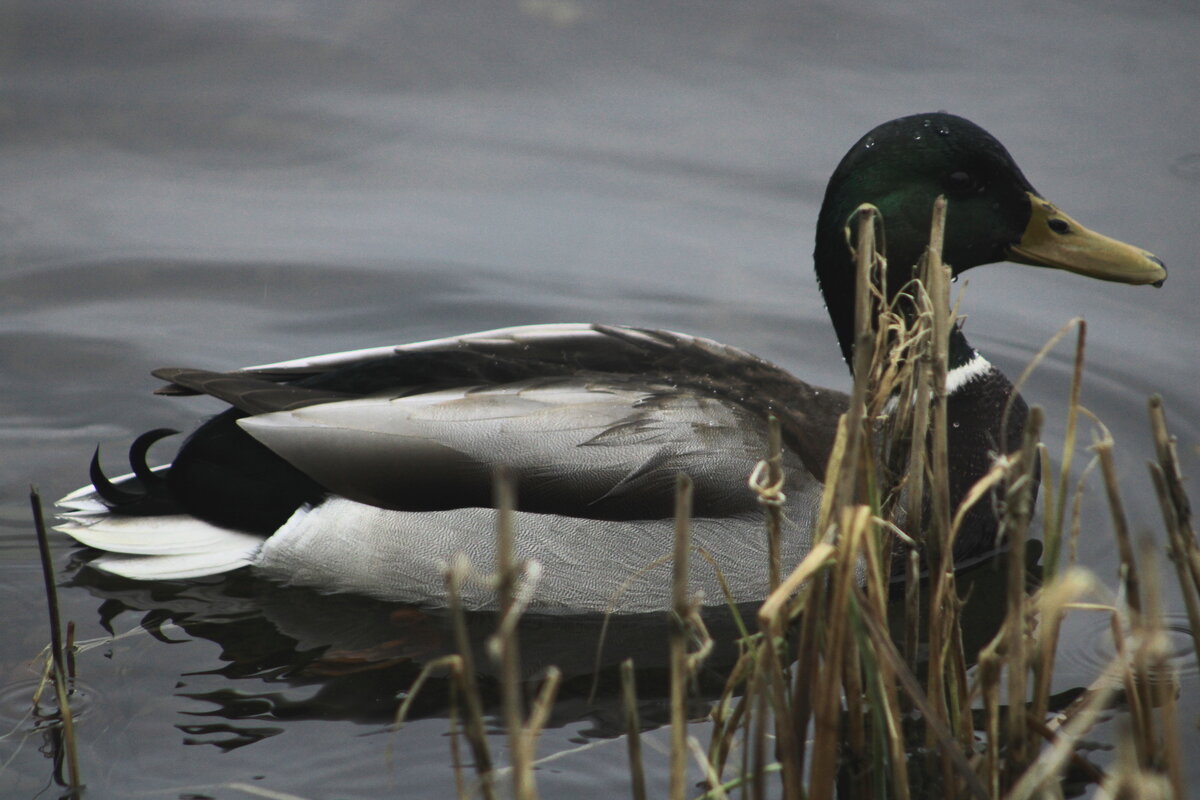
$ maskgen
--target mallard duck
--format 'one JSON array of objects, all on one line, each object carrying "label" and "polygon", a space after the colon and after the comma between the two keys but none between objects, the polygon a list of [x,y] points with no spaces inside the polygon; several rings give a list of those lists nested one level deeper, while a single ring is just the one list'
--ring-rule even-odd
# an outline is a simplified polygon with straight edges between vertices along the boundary
[{"label": "mallard duck", "polygon": [[[93,458],[90,485],[63,498],[61,532],[104,552],[90,566],[134,580],[186,579],[250,567],[271,578],[330,592],[358,593],[389,601],[438,605],[443,600],[445,563],[461,550],[482,573],[493,567],[492,470],[504,464],[515,477],[519,502],[516,523],[518,556],[538,562],[531,607],[542,612],[650,611],[667,603],[674,479],[682,471],[695,481],[693,537],[721,568],[737,603],[766,595],[766,548],[761,508],[746,479],[766,449],[766,416],[772,412],[782,421],[786,496],[783,559],[794,563],[808,551],[826,461],[846,395],[808,385],[774,364],[732,346],[676,332],[597,324],[553,324],[524,326],[268,364],[222,373],[184,369],[157,370],[169,393],[206,393],[232,406],[193,431],[169,467],[148,468],[146,449],[169,431],[150,431],[129,448],[133,473],[110,481]],[[878,206],[885,221],[889,287],[904,286],[927,243],[930,208],[939,194],[949,198],[944,257],[956,274],[974,266],[1006,260],[1133,284],[1161,284],[1167,274],[1159,258],[1086,229],[1036,192],[1000,142],[971,121],[945,113],[926,113],[888,121],[863,136],[841,161],[828,184],[816,229],[815,269],[842,354],[852,364],[854,274],[843,231],[848,218],[864,201]],[[948,381],[953,502],[987,469],[992,454],[1019,442],[1026,406],[1016,397],[1006,441],[1000,442],[1000,413],[1015,389],[955,328],[950,335]],[[982,503],[957,541],[956,557],[964,560],[992,548],[997,523]],[[726,602],[709,562],[695,558],[691,582],[711,605]],[[494,594],[483,581],[465,587],[468,606],[488,607]]]}]

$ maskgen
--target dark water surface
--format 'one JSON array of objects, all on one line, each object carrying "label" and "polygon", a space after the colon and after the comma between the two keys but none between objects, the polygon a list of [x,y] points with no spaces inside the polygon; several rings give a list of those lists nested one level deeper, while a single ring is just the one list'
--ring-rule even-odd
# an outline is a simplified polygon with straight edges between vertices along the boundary
[{"label": "dark water surface", "polygon": [[[1161,530],[1143,463],[1150,453],[1145,397],[1161,392],[1190,476],[1200,465],[1196,227],[1200,203],[1200,82],[1196,81],[1200,18],[1194,4],[1161,2],[890,3],[698,3],[526,0],[487,4],[369,2],[36,2],[0,3],[0,796],[57,796],[48,741],[27,714],[36,658],[47,639],[37,561],[24,494],[32,482],[51,500],[85,482],[87,460],[98,442],[114,469],[130,438],[151,426],[187,428],[216,402],[154,398],[150,368],[168,365],[220,368],[527,322],[608,321],[689,330],[739,345],[792,368],[816,384],[848,384],[811,272],[812,232],[825,181],[844,150],[874,124],[902,114],[942,108],[973,118],[1005,142],[1036,187],[1088,226],[1154,250],[1172,270],[1165,290],[1114,286],[1042,270],[1000,265],[971,274],[965,304],[971,341],[1013,376],[1048,336],[1075,314],[1089,319],[1085,404],[1114,431],[1128,514],[1136,531]],[[370,603],[267,586],[245,575],[191,586],[117,587],[85,577],[60,591],[64,614],[92,646],[79,655],[81,768],[92,798],[248,797],[247,788],[310,797],[448,797],[454,792],[445,708],[432,700],[396,735],[383,731],[397,693],[445,642],[440,620]],[[587,682],[595,625],[531,625],[526,664],[562,662],[575,677],[539,747],[543,795],[600,798],[629,791],[612,703],[586,704]],[[1112,651],[1105,618],[1080,614],[1067,624],[1060,689],[1088,684]],[[1079,560],[1115,587],[1115,551],[1098,483],[1088,490]],[[1048,407],[1050,444],[1060,441],[1070,355],[1063,347],[1032,377],[1025,396]],[[1195,653],[1179,634],[1185,740],[1195,749],[1200,684]],[[662,658],[660,631],[633,625],[617,638],[645,664]],[[667,786],[664,729],[648,734],[649,780],[657,795]],[[62,580],[71,577],[68,542],[54,538]],[[1188,760],[1190,786],[1200,786],[1200,762]],[[1167,603],[1180,624],[1183,609],[1172,591]],[[649,698],[647,719],[664,714]]]}]

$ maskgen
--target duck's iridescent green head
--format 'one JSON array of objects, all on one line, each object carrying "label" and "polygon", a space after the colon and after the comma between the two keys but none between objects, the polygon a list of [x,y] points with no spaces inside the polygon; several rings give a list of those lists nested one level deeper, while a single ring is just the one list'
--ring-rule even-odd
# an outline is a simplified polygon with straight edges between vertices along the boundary
[{"label": "duck's iridescent green head", "polygon": [[890,290],[895,291],[910,279],[913,267],[927,245],[933,202],[941,194],[948,200],[943,257],[956,274],[974,266],[1006,260],[1067,270],[1106,280],[1138,284],[1163,282],[1167,274],[1161,262],[1145,251],[1089,231],[1038,195],[1002,144],[982,128],[961,117],[939,112],[913,115],[882,124],[860,139],[841,161],[829,182],[818,222],[815,261],[819,281],[848,361],[852,337],[854,278],[843,231],[848,217],[863,202],[879,207],[885,224]]}]

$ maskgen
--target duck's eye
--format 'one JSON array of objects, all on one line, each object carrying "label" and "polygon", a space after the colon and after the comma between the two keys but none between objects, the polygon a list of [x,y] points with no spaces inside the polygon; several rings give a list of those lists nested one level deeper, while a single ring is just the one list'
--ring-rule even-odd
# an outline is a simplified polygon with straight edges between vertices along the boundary
[{"label": "duck's eye", "polygon": [[959,191],[965,191],[971,188],[973,181],[970,175],[964,171],[955,171],[949,175],[949,183],[952,190]]},{"label": "duck's eye", "polygon": [[1065,221],[1058,218],[1052,218],[1047,221],[1048,227],[1054,232],[1060,234],[1066,234],[1070,232],[1070,225]]}]

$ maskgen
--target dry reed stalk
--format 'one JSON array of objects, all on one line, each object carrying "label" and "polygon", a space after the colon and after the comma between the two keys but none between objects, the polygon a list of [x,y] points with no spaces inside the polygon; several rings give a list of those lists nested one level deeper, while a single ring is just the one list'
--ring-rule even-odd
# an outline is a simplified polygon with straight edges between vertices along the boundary
[{"label": "dry reed stalk", "polygon": [[839,549],[826,542],[822,542],[815,545],[776,590],[769,595],[760,608],[757,616],[762,630],[776,636],[782,636],[784,627],[788,623],[787,604],[790,597],[809,581],[821,570],[830,564]]},{"label": "dry reed stalk", "polygon": [[1140,767],[1135,749],[1135,736],[1126,729],[1118,737],[1116,766],[1110,770],[1100,788],[1103,796],[1114,798],[1137,798],[1137,800],[1180,800],[1180,795],[1174,794],[1168,779],[1160,774],[1144,770]]},{"label": "dry reed stalk", "polygon": [[1195,651],[1200,653],[1200,547],[1191,526],[1190,504],[1183,486],[1175,449],[1175,439],[1167,432],[1164,407],[1161,398],[1156,396],[1149,401],[1149,413],[1158,462],[1148,464],[1160,505],[1169,542],[1169,551],[1181,589]]},{"label": "dry reed stalk", "polygon": [[398,707],[392,723],[392,730],[398,730],[404,724],[413,703],[426,683],[433,674],[442,669],[446,669],[454,678],[463,672],[461,655],[453,654],[433,659],[425,664],[415,680],[411,683],[405,693],[404,699]]},{"label": "dry reed stalk", "polygon": [[[837,549],[829,542],[819,542],[767,598],[757,612],[760,635],[747,682],[746,697],[752,699],[747,706],[747,730],[751,735],[753,765],[745,764],[743,773],[749,770],[752,780],[751,789],[755,798],[761,797],[765,791],[763,776],[767,760],[765,749],[768,700],[773,696],[780,764],[785,786],[800,793],[805,757],[807,727],[813,700],[818,694],[814,680],[801,684],[802,675],[810,677],[815,674],[817,662],[816,631],[820,615],[813,612],[814,606],[810,601],[822,597],[809,582],[827,566]],[[801,616],[801,629],[798,644],[798,662],[789,702],[784,693],[784,674],[779,654],[786,645],[785,633],[794,610],[806,604],[806,613]],[[803,586],[807,586],[805,592],[793,600],[793,596]]]},{"label": "dry reed stalk", "polygon": [[638,710],[634,666],[632,659],[625,659],[620,666],[620,674],[631,782],[631,791],[633,800],[646,800],[645,779],[641,753],[640,724]]},{"label": "dry reed stalk", "polygon": [[[764,672],[776,723],[776,740],[785,786],[791,791],[799,791],[802,780],[802,763],[791,756],[798,751],[797,735],[785,710],[789,707],[783,654],[786,647],[781,620],[776,617],[769,626],[761,629],[770,632],[760,643],[754,663],[761,678]],[[782,465],[782,447],[779,420],[773,415],[768,418],[768,457],[759,463],[750,478],[750,485],[766,509],[769,581],[772,596],[782,603],[791,596],[780,592],[779,540],[782,528],[782,504],[786,500],[781,490],[784,480]]]},{"label": "dry reed stalk", "polygon": [[849,622],[846,612],[850,596],[856,584],[855,566],[861,537],[867,535],[866,530],[871,518],[871,508],[857,505],[843,508],[839,526],[839,557],[834,565],[830,590],[830,606],[835,616],[828,620],[828,642],[824,652],[825,662],[814,681],[817,692],[813,715],[814,727],[812,767],[809,783],[809,796],[815,800],[828,800],[833,797],[840,740],[840,699],[842,695],[842,669],[846,656]]},{"label": "dry reed stalk", "polygon": [[1075,498],[1072,506],[1071,519],[1068,535],[1068,544],[1067,567],[1074,566],[1078,560],[1078,543],[1082,528],[1082,504],[1084,496],[1084,489],[1094,470],[1098,464],[1098,460],[1093,458],[1081,473],[1075,489]]},{"label": "dry reed stalk", "polygon": [[1178,515],[1172,503],[1165,473],[1161,465],[1151,462],[1148,465],[1160,504],[1168,534],[1168,543],[1170,558],[1175,567],[1176,575],[1181,587],[1195,651],[1200,653],[1200,600],[1197,595],[1200,591],[1200,581],[1195,581],[1188,564],[1194,557],[1194,543],[1189,548],[1189,543],[1178,525]]},{"label": "dry reed stalk", "polygon": [[450,697],[449,722],[451,764],[455,783],[456,797],[460,800],[468,800],[470,796],[468,792],[467,783],[463,773],[463,768],[461,748],[461,735],[462,723],[459,711],[459,702],[458,697],[460,693],[458,683],[452,679],[450,683]]},{"label": "dry reed stalk", "polygon": [[[57,704],[62,726],[62,737],[68,769],[68,788],[72,797],[79,797],[83,789],[79,768],[73,715],[69,700],[70,689],[67,678],[68,670],[62,642],[61,625],[57,593],[53,572],[53,561],[50,551],[40,495],[37,490],[31,487],[29,496],[41,563],[51,638],[50,655],[51,671]],[[74,674],[73,661],[69,671]]]},{"label": "dry reed stalk", "polygon": [[[1128,635],[1122,623],[1123,619],[1122,609],[1114,607],[1110,619],[1112,634],[1117,655],[1121,660],[1119,679],[1124,692],[1124,698],[1127,708],[1129,726],[1132,731],[1131,742],[1137,753],[1137,763],[1146,764],[1148,760],[1146,745],[1149,734],[1149,704],[1139,680],[1134,661],[1140,632],[1137,628]],[[1134,654],[1129,651],[1129,644],[1134,644]]]},{"label": "dry reed stalk", "polygon": [[[808,733],[816,697],[816,685],[810,678],[817,672],[820,655],[819,642],[820,622],[825,606],[825,581],[823,577],[809,583],[796,600],[794,608],[804,609],[800,617],[799,630],[795,643],[791,698],[793,702],[785,715],[792,731],[796,749],[785,755],[795,760],[802,772],[808,753]],[[817,565],[821,563],[833,553],[834,549],[827,541],[817,544],[797,569],[807,562],[815,575]],[[825,548],[824,557],[818,548]]]},{"label": "dry reed stalk", "polygon": [[782,468],[782,447],[781,428],[779,420],[775,415],[768,415],[768,453],[765,462],[766,468],[761,480],[756,481],[757,469],[751,476],[751,485],[758,497],[759,502],[765,506],[768,549],[768,586],[772,592],[778,587],[780,580],[780,543],[782,535],[783,513],[782,506],[786,499],[782,491],[784,476]]},{"label": "dry reed stalk", "polygon": [[739,686],[747,682],[749,673],[753,669],[755,651],[743,651],[726,678],[724,689],[710,713],[710,720],[713,726],[708,758],[720,774],[724,773],[725,765],[734,745],[737,732],[747,710],[749,692],[742,692],[735,703],[734,697]]},{"label": "dry reed stalk", "polygon": [[481,696],[476,678],[476,672],[461,597],[461,586],[469,571],[469,566],[464,555],[460,554],[452,560],[446,574],[448,608],[461,671],[460,685],[464,706],[464,734],[472,751],[476,772],[480,782],[480,788],[485,800],[493,800],[496,796],[494,783],[493,764],[485,733]]},{"label": "dry reed stalk", "polygon": [[533,784],[532,766],[536,755],[536,745],[548,719],[562,679],[562,672],[555,666],[551,666],[546,669],[546,673],[541,686],[531,705],[529,715],[521,729],[522,745],[529,762],[529,783]]},{"label": "dry reed stalk", "polygon": [[943,552],[952,549],[949,541],[951,514],[949,490],[947,395],[948,349],[952,321],[949,300],[949,286],[950,270],[941,260],[941,250],[944,239],[946,208],[946,198],[939,195],[934,204],[930,238],[922,273],[922,280],[928,291],[933,313],[930,368],[932,387],[932,410],[930,427],[932,434],[932,471],[937,480],[931,484],[931,501],[930,537]]},{"label": "dry reed stalk", "polygon": [[[763,702],[769,703],[775,725],[775,745],[782,771],[785,793],[799,791],[803,780],[803,764],[792,755],[799,752],[796,735],[786,711],[790,705],[787,695],[787,679],[784,673],[783,654],[787,641],[782,637],[766,637],[762,642],[758,664],[759,685]],[[760,755],[765,762],[765,752]]]},{"label": "dry reed stalk", "polygon": [[[843,645],[841,682],[843,689],[845,732],[843,740],[845,756],[851,765],[864,764],[868,761],[864,700],[862,647],[854,633],[855,629],[854,612],[863,613],[864,609],[854,609],[857,581],[854,566],[859,560],[859,552],[868,549],[867,541],[873,538],[873,520],[867,507],[861,507],[866,515],[859,532],[853,537],[854,555],[843,560],[849,564],[850,575],[845,578],[849,585],[843,613],[833,623],[846,629]],[[867,775],[864,770],[852,769],[850,775],[851,791],[854,796],[867,796],[866,780]]]},{"label": "dry reed stalk", "polygon": [[705,775],[706,781],[710,788],[704,795],[710,797],[714,800],[728,800],[725,787],[710,761],[704,749],[696,738],[689,736],[687,740],[687,746],[697,764]]},{"label": "dry reed stalk", "polygon": [[911,550],[905,562],[905,579],[903,609],[904,626],[903,643],[903,654],[910,670],[916,673],[918,666],[920,631],[920,571],[921,553],[917,550]]},{"label": "dry reed stalk", "polygon": [[[868,385],[866,378],[870,371],[876,350],[878,310],[874,301],[877,292],[876,285],[882,281],[886,272],[876,244],[876,228],[882,229],[882,217],[877,208],[869,204],[862,204],[855,212],[857,227],[852,249],[855,257],[856,280],[855,311],[855,343],[852,369],[855,379],[852,390],[850,409],[851,414],[856,414],[866,406]],[[851,431],[851,444],[857,444],[859,431]],[[850,447],[851,452],[856,452],[855,447]]]},{"label": "dry reed stalk", "polygon": [[1003,652],[1007,663],[1007,690],[1008,712],[1005,730],[1008,755],[1006,770],[1010,775],[1018,774],[1032,758],[1029,748],[1029,734],[1024,711],[1028,687],[1028,671],[1031,663],[1028,638],[1028,605],[1026,592],[1025,555],[1028,530],[1033,511],[1037,447],[1045,414],[1036,406],[1029,410],[1022,448],[1013,460],[1014,470],[1006,488],[1004,517],[1001,522],[1000,534],[1008,546],[1006,606],[1007,610],[1006,635]]},{"label": "dry reed stalk", "polygon": [[986,783],[989,797],[1001,797],[1002,765],[1000,759],[1000,729],[1001,721],[1000,684],[1003,662],[1002,658],[995,652],[994,646],[1004,640],[999,633],[996,638],[980,654],[977,661],[976,686],[983,703],[984,719],[982,728],[985,745],[985,749],[981,759],[983,778]]},{"label": "dry reed stalk", "polygon": [[516,626],[519,610],[515,598],[518,569],[515,558],[513,513],[515,504],[515,491],[512,478],[508,471],[502,468],[497,470],[493,483],[494,503],[497,513],[496,542],[496,590],[500,615],[497,631],[489,640],[489,649],[500,668],[501,701],[509,745],[514,797],[518,800],[534,800],[537,793],[532,770],[533,753],[529,750],[524,732],[524,717],[520,677],[519,655],[516,643]]},{"label": "dry reed stalk", "polygon": [[888,631],[885,620],[877,619],[869,615],[863,615],[862,620],[871,640],[873,652],[886,659],[894,666],[896,678],[900,688],[910,699],[917,711],[925,718],[927,729],[932,732],[935,750],[944,752],[956,777],[961,780],[968,794],[981,800],[989,800],[990,796],[968,761],[962,749],[955,740],[949,727],[935,715],[928,697],[914,674],[908,671]]},{"label": "dry reed stalk", "polygon": [[[949,271],[940,258],[944,235],[946,203],[944,196],[935,200],[929,245],[922,260],[920,275],[929,297],[932,316],[929,369],[931,403],[928,438],[929,444],[929,512],[924,539],[929,567],[929,604],[927,693],[939,723],[951,724],[944,680],[949,643],[947,628],[953,621],[947,613],[949,597],[956,592],[952,566],[951,515],[949,492],[947,387],[949,338],[951,328],[949,290]],[[942,758],[943,779],[948,787],[952,779],[951,764],[943,751]],[[927,721],[927,746],[933,748],[932,732]]]},{"label": "dry reed stalk", "polygon": [[[1192,525],[1191,505],[1184,487],[1176,450],[1176,439],[1167,432],[1165,413],[1161,396],[1152,396],[1148,405],[1157,458],[1166,479],[1173,508],[1176,512],[1175,524],[1187,540],[1188,548],[1193,557],[1200,553],[1200,545],[1197,541],[1195,532]],[[1200,584],[1200,560],[1193,558],[1190,562],[1193,573],[1193,581]]]},{"label": "dry reed stalk", "polygon": [[856,266],[855,339],[853,365],[854,380],[848,410],[839,422],[838,438],[827,468],[825,490],[817,537],[822,539],[828,535],[835,520],[830,515],[834,508],[841,508],[861,501],[859,476],[865,461],[861,455],[870,374],[876,343],[872,297],[874,281],[873,276],[883,274],[883,263],[876,250],[876,226],[881,224],[878,209],[866,203],[857,209],[854,215],[857,225],[853,248]]},{"label": "dry reed stalk", "polygon": [[[1058,569],[1065,514],[1068,496],[1068,485],[1076,439],[1086,344],[1087,323],[1083,319],[1071,320],[1078,326],[1078,332],[1067,409],[1067,419],[1057,488],[1052,490],[1049,486],[1045,494],[1046,504],[1044,539],[1045,553],[1043,560],[1045,581],[1052,581]],[[1048,463],[1041,473],[1047,476],[1051,474]]]},{"label": "dry reed stalk", "polygon": [[766,793],[766,767],[768,759],[767,749],[768,703],[767,691],[762,685],[765,680],[760,669],[756,669],[752,674],[747,689],[749,696],[753,698],[754,713],[747,718],[747,728],[752,728],[752,765],[748,762],[743,767],[743,775],[750,768],[750,785],[751,795],[754,800],[764,800]]},{"label": "dry reed stalk", "polygon": [[1113,453],[1114,442],[1106,429],[1101,440],[1092,445],[1092,449],[1097,455],[1103,476],[1105,489],[1118,550],[1122,582],[1128,607],[1133,625],[1137,627],[1142,605],[1139,576],[1123,503],[1121,498]]},{"label": "dry reed stalk", "polygon": [[1035,685],[1028,715],[1036,720],[1043,720],[1047,717],[1050,697],[1051,679],[1061,625],[1070,605],[1085,593],[1093,590],[1097,584],[1090,572],[1071,566],[1042,589],[1036,599],[1036,612],[1039,622],[1033,656]]},{"label": "dry reed stalk", "polygon": [[[444,668],[450,673],[450,701],[449,718],[451,759],[456,789],[456,796],[462,800],[470,797],[462,773],[459,733],[461,722],[458,708],[459,696],[465,693],[463,659],[458,653],[437,658],[427,663],[407,690],[404,699],[398,707],[391,726],[391,731],[398,731],[404,724],[413,703],[433,673]],[[389,739],[386,758],[390,769],[394,769],[394,743]],[[489,796],[490,784],[484,790],[485,796]],[[481,787],[486,779],[481,772]],[[486,751],[486,741],[482,746]]]},{"label": "dry reed stalk", "polygon": [[[1028,766],[1005,795],[1006,800],[1030,800],[1041,795],[1046,783],[1058,782],[1062,767],[1071,756],[1077,743],[1093,726],[1101,714],[1109,707],[1115,688],[1111,681],[1106,680],[1098,687],[1084,695],[1066,724],[1059,730],[1056,740],[1050,747],[1043,749],[1034,762]],[[1117,669],[1121,659],[1117,657],[1105,671]]]},{"label": "dry reed stalk", "polygon": [[[891,770],[892,788],[898,800],[909,800],[909,779],[903,733],[902,710],[896,675],[898,667],[888,660],[887,653],[876,651],[869,640],[870,634],[864,631],[867,639],[858,646],[867,657],[866,664],[873,666],[874,690],[879,700],[871,705],[886,752],[878,755],[879,760],[886,759]],[[887,607],[890,581],[879,569],[868,570],[865,591],[860,591],[859,604],[864,616],[883,621],[888,619]],[[868,562],[880,561],[881,557],[876,546],[874,537],[866,537]],[[890,564],[890,560],[879,563]]]},{"label": "dry reed stalk", "polygon": [[973,745],[974,726],[970,698],[967,661],[963,640],[962,610],[964,605],[957,592],[950,596],[950,614],[955,623],[950,625],[946,639],[949,650],[950,682],[948,680],[950,705],[950,718],[953,722],[961,746],[969,752]]},{"label": "dry reed stalk", "polygon": [[[793,762],[793,769],[802,774],[808,750],[808,731],[818,694],[818,684],[811,678],[817,674],[820,661],[824,611],[827,607],[827,582],[823,573],[833,562],[836,549],[830,542],[818,542],[762,606],[758,614],[760,630],[772,640],[782,641],[788,621],[800,613],[799,633],[796,638],[790,708],[783,713],[792,733],[793,749],[782,755]],[[798,593],[789,610],[785,610],[785,599]]]},{"label": "dry reed stalk", "polygon": [[686,792],[687,728],[686,706],[687,672],[687,634],[686,621],[690,613],[688,591],[688,558],[690,546],[690,525],[693,486],[690,478],[681,474],[677,476],[675,496],[675,523],[672,580],[672,610],[670,630],[670,693],[671,749],[669,797],[673,800],[683,800]]},{"label": "dry reed stalk", "polygon": [[[1070,469],[1074,451],[1078,416],[1081,410],[1079,400],[1081,392],[1086,338],[1086,322],[1080,318],[1067,411],[1067,422],[1059,480],[1056,487],[1048,486],[1044,493],[1045,513],[1043,579],[1046,586],[1042,595],[1057,584],[1057,577],[1062,569],[1060,563]],[[1033,719],[1041,721],[1047,717],[1051,684],[1056,655],[1059,631],[1066,612],[1065,603],[1039,602],[1039,630],[1032,664],[1034,685],[1030,713]],[[1048,449],[1040,444],[1038,453],[1042,475],[1051,475]],[[1080,487],[1077,492],[1072,521],[1072,530],[1077,530],[1082,492]],[[1070,563],[1074,562],[1073,551]]]},{"label": "dry reed stalk", "polygon": [[1159,718],[1145,749],[1154,756],[1152,763],[1145,764],[1147,768],[1156,768],[1165,773],[1177,798],[1183,798],[1185,794],[1176,700],[1178,685],[1177,672],[1171,663],[1171,645],[1164,626],[1157,545],[1147,535],[1139,543],[1139,556],[1145,578],[1143,589],[1144,605],[1139,645],[1135,659],[1140,681],[1148,689],[1150,714],[1157,712]]},{"label": "dry reed stalk", "polygon": [[[1113,460],[1111,437],[1105,429],[1103,439],[1094,446],[1102,469],[1119,556],[1119,575],[1122,582],[1125,605],[1123,610],[1127,611],[1134,647],[1123,674],[1133,733],[1132,741],[1138,755],[1138,762],[1144,767],[1150,766],[1155,749],[1153,712],[1155,700],[1146,667],[1153,628],[1157,623],[1143,618],[1142,587],[1119,492]],[[1119,651],[1123,651],[1125,643],[1120,614],[1113,614],[1113,625]]]},{"label": "dry reed stalk", "polygon": [[75,643],[76,639],[76,630],[74,621],[68,621],[64,649],[67,676],[68,680],[73,682],[76,678],[76,664],[75,659],[76,647]]}]

